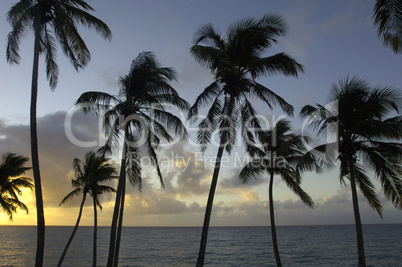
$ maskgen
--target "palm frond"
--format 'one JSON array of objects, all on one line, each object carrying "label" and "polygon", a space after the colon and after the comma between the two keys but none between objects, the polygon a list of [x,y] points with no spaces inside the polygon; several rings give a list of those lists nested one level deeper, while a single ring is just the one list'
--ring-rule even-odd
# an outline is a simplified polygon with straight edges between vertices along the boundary
[{"label": "palm frond", "polygon": [[186,139],[188,137],[188,133],[181,120],[176,116],[169,112],[163,110],[157,109],[153,109],[152,113],[154,118],[154,125],[156,121],[160,125],[162,125],[171,131],[176,135],[180,136],[182,139]]},{"label": "palm frond", "polygon": [[155,98],[156,104],[161,105],[167,108],[174,108],[172,109],[178,108],[180,112],[181,111],[189,111],[190,107],[189,103],[185,100],[175,94],[159,94],[155,96]]},{"label": "palm frond", "polygon": [[374,9],[374,24],[377,30],[378,37],[379,37],[385,46],[389,47],[396,53],[401,53],[402,49],[402,40],[401,42],[402,34],[402,5],[401,1],[385,0],[377,0]]},{"label": "palm frond", "polygon": [[194,42],[195,46],[200,43],[201,43],[205,44],[209,46],[210,45],[213,47],[223,50],[225,46],[225,43],[221,36],[220,32],[210,23],[209,23],[200,27],[195,34],[194,37],[193,44]]},{"label": "palm frond", "polygon": [[55,4],[54,7],[55,19],[53,19],[53,28],[54,34],[56,39],[60,45],[63,52],[70,61],[74,68],[77,70],[84,67],[88,63],[90,59],[90,54],[89,50],[86,45],[79,33],[74,21],[72,19],[66,12],[66,10],[59,5]]},{"label": "palm frond", "polygon": [[289,189],[290,189],[302,200],[304,204],[311,208],[315,207],[314,206],[314,203],[312,199],[300,186],[298,182],[296,182],[296,178],[297,172],[291,169],[287,168],[277,168],[277,170],[281,176],[282,180],[285,182]]},{"label": "palm frond", "polygon": [[50,86],[51,90],[54,90],[57,84],[59,71],[56,61],[56,44],[54,38],[53,38],[48,30],[46,30],[45,29],[43,38],[44,42],[44,48],[46,56],[45,58],[46,64],[46,72],[47,78],[49,81]]},{"label": "palm frond", "polygon": [[239,179],[241,180],[243,184],[248,182],[251,178],[258,178],[264,170],[263,165],[262,158],[257,157],[255,158],[254,158],[248,163],[244,166],[239,175]]},{"label": "palm frond", "polygon": [[62,201],[60,202],[59,206],[63,204],[69,200],[75,197],[81,193],[83,189],[81,188],[77,188],[75,189],[64,197]]},{"label": "palm frond", "polygon": [[212,101],[216,101],[216,100],[222,92],[221,88],[221,84],[217,81],[216,81],[207,86],[204,90],[197,98],[195,102],[191,108],[190,109],[187,118],[193,122],[196,120],[199,113],[199,109],[205,107],[208,103]]},{"label": "palm frond", "polygon": [[111,102],[117,102],[117,99],[113,96],[109,94],[101,92],[91,91],[89,91],[82,94],[81,95],[77,100],[75,104],[80,107],[82,107],[84,112],[86,113],[90,113],[91,112],[97,115],[104,111],[110,106]]},{"label": "palm frond", "polygon": [[377,197],[374,185],[372,183],[369,176],[366,173],[363,167],[359,164],[354,164],[353,169],[354,167],[353,171],[356,181],[356,182],[371,207],[376,210],[380,217],[382,218],[382,206],[380,202]]},{"label": "palm frond", "polygon": [[19,45],[21,40],[32,26],[34,19],[32,15],[32,2],[27,0],[23,0],[18,2],[11,7],[7,14],[7,20],[10,24],[13,30],[8,34],[7,39],[6,55],[7,61],[11,64],[19,64],[20,60],[19,49]]},{"label": "palm frond", "polygon": [[[262,129],[260,122],[258,119],[258,115],[256,111],[250,102],[244,94],[244,97],[243,102],[240,108],[240,113],[241,117],[240,121],[243,140],[244,143],[246,148],[250,146],[254,146],[256,141],[255,142],[254,133],[259,139],[259,135]],[[250,152],[253,150],[247,150]]]},{"label": "palm frond", "polygon": [[132,142],[132,145],[128,146],[127,156],[126,161],[126,171],[127,177],[130,182],[133,186],[137,186],[140,191],[142,190],[142,168],[140,162],[139,150],[137,146],[136,147],[136,142]]},{"label": "palm frond", "polygon": [[299,72],[304,73],[304,67],[300,64],[294,59],[285,53],[279,53],[272,56],[262,58],[255,61],[248,67],[250,73],[254,79],[262,75],[268,75],[270,76],[278,74],[278,73],[283,74],[286,76],[291,76],[298,77]]},{"label": "palm frond", "polygon": [[[109,28],[104,22],[93,16],[87,12],[83,10],[95,11],[93,8],[83,1],[74,2],[78,6],[78,8],[71,5],[64,5],[65,10],[67,14],[71,17],[73,21],[77,21],[81,23],[80,24],[89,29],[93,29],[105,39],[110,41],[112,36],[111,30]],[[80,9],[79,7],[83,8],[85,10]]]},{"label": "palm frond", "polygon": [[264,101],[270,108],[272,103],[280,106],[284,112],[291,116],[293,116],[294,109],[293,106],[288,103],[282,98],[278,95],[266,87],[256,82],[252,81],[253,82],[250,82],[248,86],[250,90],[250,93],[256,96],[260,99]]}]

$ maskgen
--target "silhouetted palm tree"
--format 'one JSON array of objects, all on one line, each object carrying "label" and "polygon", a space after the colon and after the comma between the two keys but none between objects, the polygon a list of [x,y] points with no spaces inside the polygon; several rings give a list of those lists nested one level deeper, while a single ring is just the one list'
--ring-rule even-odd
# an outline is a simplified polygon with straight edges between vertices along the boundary
[{"label": "silhouetted palm tree", "polygon": [[195,44],[191,49],[192,56],[203,65],[210,68],[215,77],[215,81],[205,88],[191,108],[188,117],[194,121],[198,118],[199,109],[210,105],[207,116],[199,123],[198,140],[203,152],[210,141],[212,133],[218,129],[220,140],[204,220],[197,265],[203,267],[206,248],[208,232],[214,196],[220,167],[220,163],[224,150],[230,152],[235,142],[236,131],[240,126],[242,131],[245,142],[253,140],[250,128],[260,128],[256,113],[248,98],[255,97],[265,102],[269,108],[273,104],[277,104],[289,115],[293,115],[293,107],[271,90],[254,80],[262,75],[272,75],[280,73],[297,77],[299,71],[303,71],[303,67],[292,58],[284,53],[279,53],[272,56],[263,57],[265,50],[277,42],[276,38],[285,34],[286,28],[283,19],[276,15],[265,15],[260,19],[246,18],[230,25],[225,38],[221,37],[220,33],[210,24],[203,25],[195,34]]},{"label": "silhouetted palm tree", "polygon": [[398,90],[388,87],[380,87],[372,88],[363,80],[356,77],[352,77],[341,81],[332,87],[329,102],[326,106],[319,105],[315,106],[307,105],[301,110],[300,116],[310,118],[311,122],[310,126],[317,129],[319,133],[336,136],[337,142],[325,144],[329,146],[336,146],[337,150],[327,155],[335,154],[340,162],[340,182],[345,184],[345,178],[350,181],[356,230],[359,266],[366,266],[365,259],[362,227],[359,210],[356,184],[370,204],[382,218],[382,207],[377,197],[374,186],[367,171],[373,171],[373,176],[380,181],[384,194],[398,208],[402,208],[402,170],[401,166],[402,150],[402,145],[399,141],[402,136],[402,116],[384,119],[391,112],[398,112],[402,94]]},{"label": "silhouetted palm tree", "polygon": [[119,81],[120,89],[119,94],[115,96],[100,92],[87,92],[81,95],[76,104],[82,106],[85,112],[93,112],[99,114],[105,111],[104,123],[107,139],[105,146],[100,149],[101,153],[109,152],[118,147],[120,131],[124,130],[124,140],[121,158],[121,167],[111,228],[111,233],[108,262],[107,266],[117,266],[123,218],[126,183],[126,176],[133,185],[138,185],[141,190],[142,178],[140,160],[140,149],[146,153],[155,167],[162,186],[163,186],[162,174],[159,168],[157,156],[155,150],[158,146],[161,138],[171,141],[173,140],[172,133],[186,139],[187,132],[179,118],[167,109],[172,108],[187,111],[189,107],[188,103],[180,97],[176,91],[168,82],[175,80],[176,75],[173,69],[161,67],[151,52],[143,52],[133,61],[128,75],[120,77]]},{"label": "silhouetted palm tree", "polygon": [[382,42],[384,46],[390,47],[395,53],[402,53],[402,0],[377,0],[374,9],[374,23],[377,29],[378,36],[380,37]]},{"label": "silhouetted palm tree", "polygon": [[89,28],[93,28],[103,37],[107,39],[111,39],[111,34],[110,30],[105,23],[88,13],[87,11],[93,11],[92,7],[87,4],[85,0],[21,0],[10,8],[7,14],[7,20],[11,24],[12,30],[8,35],[7,46],[6,51],[7,61],[12,64],[18,64],[20,61],[19,50],[20,41],[30,31],[34,31],[34,52],[31,91],[30,124],[31,149],[33,174],[34,178],[37,214],[37,250],[35,266],[43,266],[45,231],[45,224],[39,163],[37,133],[37,125],[36,118],[38,83],[39,59],[39,54],[45,54],[46,73],[51,89],[54,90],[57,84],[59,70],[56,61],[56,44],[59,43],[64,53],[70,60],[76,70],[85,66],[90,61],[90,53],[77,28],[79,24]]},{"label": "silhouetted palm tree", "polygon": [[18,208],[22,209],[28,213],[28,209],[24,203],[19,200],[18,195],[22,194],[21,188],[29,188],[32,190],[34,187],[32,183],[30,178],[24,177],[17,177],[24,174],[24,173],[31,168],[22,166],[30,159],[13,153],[8,153],[3,156],[3,160],[0,164],[0,206],[7,214],[12,221],[13,217],[13,213],[16,213]]},{"label": "silhouetted palm tree", "polygon": [[[260,147],[256,146],[252,148],[253,159],[244,167],[240,173],[239,177],[244,184],[252,177],[256,178],[266,171],[270,175],[269,184],[269,205],[271,229],[272,239],[275,257],[277,265],[282,267],[277,241],[274,213],[273,192],[274,176],[279,175],[288,187],[307,205],[312,208],[313,202],[309,195],[300,187],[301,179],[300,170],[313,169],[320,169],[315,163],[314,159],[306,150],[306,145],[309,139],[305,136],[295,134],[291,132],[290,122],[286,120],[279,120],[271,129],[264,131],[258,136]],[[301,169],[297,168],[299,164],[303,167]]]},{"label": "silhouetted palm tree", "polygon": [[110,160],[102,156],[98,156],[92,151],[85,154],[85,161],[83,164],[80,159],[76,158],[72,161],[76,179],[72,179],[72,185],[75,189],[64,198],[59,205],[61,205],[82,193],[83,197],[81,203],[79,213],[76,224],[59,261],[58,266],[61,266],[66,255],[68,249],[73,239],[78,228],[87,194],[89,194],[93,198],[94,218],[94,228],[93,251],[93,266],[96,267],[96,262],[97,226],[97,206],[102,209],[98,196],[106,192],[116,192],[115,188],[105,185],[101,185],[98,183],[112,180],[113,179],[117,179],[115,167],[109,163],[106,163]]}]

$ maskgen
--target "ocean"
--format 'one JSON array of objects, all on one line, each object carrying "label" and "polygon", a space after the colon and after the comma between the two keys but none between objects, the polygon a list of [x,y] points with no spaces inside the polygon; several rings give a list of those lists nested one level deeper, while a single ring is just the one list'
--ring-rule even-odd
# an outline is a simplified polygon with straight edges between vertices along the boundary
[{"label": "ocean", "polygon": [[[324,226],[277,226],[277,234],[280,254],[283,266],[321,266],[357,266],[357,256],[355,232],[354,225],[328,225]],[[195,266],[197,257],[201,232],[201,227],[125,227],[123,230],[119,266],[166,266],[170,267]],[[275,264],[269,227],[212,227],[209,232],[209,236],[205,261],[205,266],[275,266]],[[402,224],[363,225],[366,259],[368,266],[402,266]],[[0,266],[33,266],[34,262],[36,245],[36,226],[0,226]],[[65,259],[63,266],[92,266],[92,227],[79,227],[78,231]],[[49,226],[46,229],[45,266],[56,266],[73,227]],[[110,227],[98,227],[98,266],[106,266]]]}]

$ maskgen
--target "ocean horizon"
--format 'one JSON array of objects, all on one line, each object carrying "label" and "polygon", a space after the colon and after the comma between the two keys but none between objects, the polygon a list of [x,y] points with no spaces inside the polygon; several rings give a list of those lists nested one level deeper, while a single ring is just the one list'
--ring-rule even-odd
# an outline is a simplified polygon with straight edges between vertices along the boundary
[{"label": "ocean horizon", "polygon": [[[282,264],[286,266],[357,266],[357,259],[356,238],[354,225],[302,225],[300,226],[277,226],[277,235]],[[123,230],[119,261],[119,266],[195,266],[197,257],[202,227],[181,227],[125,226]],[[273,251],[270,230],[270,226],[215,226],[210,228],[205,262],[205,266],[276,266]],[[402,224],[365,224],[363,228],[367,266],[398,266],[402,261],[400,250],[402,231]],[[5,225],[0,227],[0,266],[33,266],[36,252],[36,226],[21,226]],[[66,256],[63,266],[92,266],[92,250],[93,226],[80,226]],[[56,266],[66,243],[74,226],[46,226],[46,233],[44,266]],[[110,230],[110,226],[99,226],[98,231],[97,266],[106,266]]]}]

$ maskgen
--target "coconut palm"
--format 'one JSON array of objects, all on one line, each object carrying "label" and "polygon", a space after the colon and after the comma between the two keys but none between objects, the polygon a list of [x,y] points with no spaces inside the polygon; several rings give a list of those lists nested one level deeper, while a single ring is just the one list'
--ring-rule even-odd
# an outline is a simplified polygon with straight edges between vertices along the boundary
[{"label": "coconut palm", "polygon": [[374,9],[374,23],[376,27],[378,35],[382,42],[384,46],[390,47],[395,53],[402,53],[402,0],[377,0]]},{"label": "coconut palm", "polygon": [[101,210],[102,207],[99,201],[99,194],[117,191],[113,188],[106,185],[101,185],[98,183],[109,181],[113,179],[117,179],[115,167],[109,163],[108,164],[109,159],[95,154],[95,152],[91,151],[85,154],[85,161],[83,164],[80,159],[76,158],[73,161],[73,166],[75,173],[75,179],[72,179],[72,185],[75,189],[64,198],[59,205],[61,205],[79,195],[82,194],[82,199],[77,220],[75,226],[59,261],[58,266],[61,266],[66,255],[68,249],[73,239],[78,228],[87,194],[90,194],[93,200],[94,216],[94,228],[93,251],[93,266],[96,267],[96,262],[97,226],[97,205]]},{"label": "coconut palm", "polygon": [[8,215],[10,220],[14,219],[13,218],[13,213],[16,213],[18,208],[22,209],[28,213],[28,209],[26,205],[18,199],[18,195],[22,194],[21,188],[29,188],[32,190],[34,187],[32,183],[30,178],[24,177],[17,177],[24,174],[24,173],[31,168],[22,166],[30,159],[13,153],[9,153],[4,155],[3,154],[3,159],[0,165],[0,206]]},{"label": "coconut palm", "polygon": [[[370,176],[375,177],[380,183],[386,197],[391,200],[395,207],[402,208],[402,182],[401,178],[402,172],[401,164],[402,150],[402,145],[399,141],[402,135],[402,116],[385,119],[390,113],[399,111],[399,105],[402,95],[400,91],[389,87],[371,87],[363,80],[357,77],[347,78],[332,86],[329,102],[326,106],[319,105],[315,106],[307,105],[301,109],[301,116],[310,119],[310,126],[317,129],[319,133],[336,136],[337,150],[327,155],[335,154],[340,163],[340,182],[344,184],[349,180],[351,189],[357,239],[358,261],[358,266],[366,266],[365,259],[362,227],[359,209],[357,192],[356,187],[358,186],[370,205],[382,216],[382,208]],[[328,142],[327,146],[334,145]]]},{"label": "coconut palm", "polygon": [[244,167],[240,173],[239,177],[244,184],[252,177],[257,178],[266,171],[269,175],[269,188],[268,192],[269,198],[269,207],[272,239],[275,257],[277,265],[282,267],[277,241],[274,212],[273,193],[274,175],[280,176],[287,186],[309,207],[313,208],[313,202],[309,195],[300,187],[301,180],[300,171],[313,169],[320,170],[319,166],[315,162],[312,154],[307,153],[306,148],[306,144],[310,141],[308,137],[291,133],[290,121],[284,120],[279,120],[271,130],[264,131],[258,136],[260,147],[255,147],[248,150],[253,152],[253,159],[247,164]]},{"label": "coconut palm", "polygon": [[120,91],[117,96],[99,92],[87,92],[81,95],[77,102],[86,112],[104,113],[104,126],[107,138],[105,145],[100,149],[100,153],[109,153],[119,145],[119,136],[122,130],[124,134],[124,140],[121,157],[121,167],[112,222],[108,262],[107,266],[117,266],[123,219],[126,184],[126,176],[133,186],[138,186],[141,190],[142,178],[140,160],[141,152],[145,152],[155,167],[162,186],[163,186],[162,174],[159,167],[156,150],[162,138],[169,141],[173,140],[172,134],[178,135],[182,138],[186,138],[187,133],[180,119],[167,109],[172,108],[187,111],[189,107],[188,103],[180,97],[177,92],[168,82],[175,80],[176,75],[173,69],[160,66],[152,52],[142,52],[132,62],[129,74],[119,78]]},{"label": "coconut palm", "polygon": [[192,56],[204,66],[210,68],[214,76],[214,80],[198,97],[189,112],[188,116],[192,121],[196,121],[201,108],[211,105],[206,117],[198,124],[198,141],[203,152],[211,140],[212,132],[219,130],[219,146],[206,208],[199,253],[197,262],[197,266],[203,266],[206,249],[208,232],[214,196],[220,168],[220,163],[224,150],[230,152],[235,142],[236,131],[240,126],[245,142],[253,140],[251,128],[260,128],[256,116],[256,112],[250,101],[251,96],[262,100],[270,109],[272,104],[277,104],[289,115],[293,115],[293,107],[271,90],[254,80],[261,76],[281,73],[288,76],[297,76],[299,71],[303,71],[303,67],[292,58],[283,52],[270,56],[263,56],[264,51],[278,41],[276,38],[285,35],[286,27],[282,17],[275,15],[266,15],[259,19],[250,18],[244,19],[230,25],[225,38],[210,24],[203,25],[195,34],[195,43],[191,50]]},{"label": "coconut palm", "polygon": [[57,84],[59,71],[56,61],[56,45],[59,43],[64,53],[70,60],[76,70],[84,67],[90,61],[90,53],[84,41],[78,32],[78,25],[93,28],[104,38],[111,39],[111,32],[105,23],[88,13],[87,11],[93,11],[92,7],[87,4],[85,0],[21,0],[10,8],[7,14],[7,19],[13,29],[8,35],[6,51],[7,61],[12,64],[19,64],[20,60],[19,49],[20,41],[31,30],[34,34],[34,51],[31,90],[30,123],[30,129],[32,164],[35,187],[35,191],[37,215],[37,250],[35,266],[42,266],[43,262],[45,233],[45,225],[41,182],[39,164],[36,115],[37,104],[39,61],[40,54],[45,54],[46,73],[51,89],[54,90]]}]

